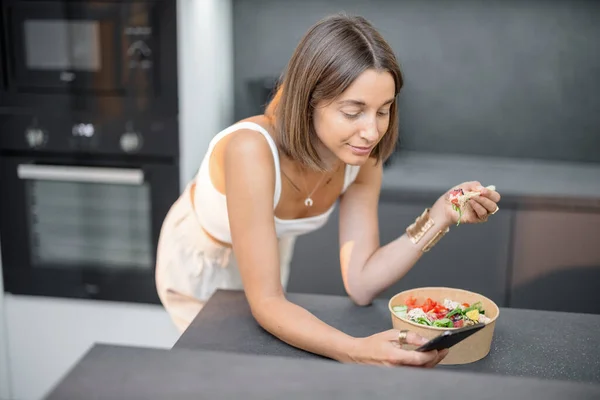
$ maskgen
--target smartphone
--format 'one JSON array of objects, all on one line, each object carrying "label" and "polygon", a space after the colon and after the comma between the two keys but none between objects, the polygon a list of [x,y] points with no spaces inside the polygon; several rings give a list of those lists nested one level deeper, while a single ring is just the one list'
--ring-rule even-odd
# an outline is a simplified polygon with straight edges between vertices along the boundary
[{"label": "smartphone", "polygon": [[477,324],[468,326],[454,330],[449,330],[445,331],[440,335],[432,339],[428,342],[414,350],[424,352],[434,350],[440,350],[447,349],[455,345],[478,331],[487,325],[483,323],[477,323]]}]

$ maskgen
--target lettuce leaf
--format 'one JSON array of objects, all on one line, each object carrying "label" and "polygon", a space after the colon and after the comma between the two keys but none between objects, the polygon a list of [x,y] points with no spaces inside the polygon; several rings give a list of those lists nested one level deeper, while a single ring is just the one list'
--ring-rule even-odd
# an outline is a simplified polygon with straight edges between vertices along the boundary
[{"label": "lettuce leaf", "polygon": [[454,326],[452,321],[451,320],[447,318],[442,318],[444,319],[436,320],[433,322],[433,326],[438,327],[452,327]]}]

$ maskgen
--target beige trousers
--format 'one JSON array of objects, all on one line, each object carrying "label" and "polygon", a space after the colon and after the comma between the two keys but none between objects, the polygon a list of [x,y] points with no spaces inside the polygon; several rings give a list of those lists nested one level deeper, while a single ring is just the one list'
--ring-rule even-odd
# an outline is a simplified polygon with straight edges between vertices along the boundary
[{"label": "beige trousers", "polygon": [[[243,285],[232,248],[217,244],[209,238],[199,224],[192,202],[192,191],[194,186],[190,183],[171,208],[162,225],[157,251],[156,276],[156,284],[159,298],[180,332],[184,331],[201,310],[205,303],[217,289],[227,289],[242,290]],[[279,238],[279,249],[282,287],[286,289],[295,241],[295,237]]]}]

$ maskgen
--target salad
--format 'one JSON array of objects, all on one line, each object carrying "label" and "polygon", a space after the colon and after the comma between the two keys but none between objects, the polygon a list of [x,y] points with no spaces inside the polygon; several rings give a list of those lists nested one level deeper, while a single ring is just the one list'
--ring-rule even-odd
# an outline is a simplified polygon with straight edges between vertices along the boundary
[{"label": "salad", "polygon": [[473,325],[477,323],[487,323],[492,320],[486,316],[481,302],[476,302],[472,304],[466,303],[461,303],[447,299],[440,303],[428,298],[420,305],[417,304],[417,300],[412,296],[405,301],[405,305],[392,307],[393,312],[400,318],[423,325],[438,327],[459,328],[465,326]]}]

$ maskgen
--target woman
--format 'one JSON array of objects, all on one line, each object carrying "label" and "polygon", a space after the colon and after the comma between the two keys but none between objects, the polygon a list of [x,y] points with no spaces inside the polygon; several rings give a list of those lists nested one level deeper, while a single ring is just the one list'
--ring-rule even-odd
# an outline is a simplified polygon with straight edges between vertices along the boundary
[{"label": "woman", "polygon": [[[376,30],[362,17],[333,16],[319,21],[303,37],[291,58],[280,87],[264,114],[245,119],[217,134],[211,142],[197,175],[171,209],[163,224],[157,256],[157,287],[162,302],[180,330],[184,331],[216,288],[244,289],[254,317],[264,329],[290,345],[340,361],[389,365],[413,365],[431,367],[439,363],[448,351],[421,352],[402,350],[398,331],[390,330],[364,338],[354,338],[329,326],[304,309],[288,301],[284,296],[295,237],[315,230],[324,225],[338,200],[340,209],[339,235],[341,271],[347,294],[358,305],[367,305],[381,292],[405,275],[427,249],[443,236],[450,225],[459,222],[446,193],[417,219],[399,238],[384,246],[379,243],[377,211],[382,175],[382,162],[394,152],[398,130],[396,98],[403,82],[393,51]],[[461,184],[461,189],[481,191],[481,195],[470,200],[459,223],[475,223],[484,221],[497,210],[498,193],[481,187],[477,181]],[[404,341],[418,346],[427,340],[411,332],[403,335]]]}]

